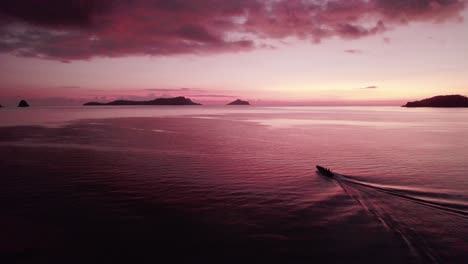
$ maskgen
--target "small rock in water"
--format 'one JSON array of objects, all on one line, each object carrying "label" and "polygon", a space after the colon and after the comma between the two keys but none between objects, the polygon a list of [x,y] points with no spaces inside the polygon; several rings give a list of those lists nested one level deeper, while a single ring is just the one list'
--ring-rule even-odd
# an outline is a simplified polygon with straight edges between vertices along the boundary
[{"label": "small rock in water", "polygon": [[238,99],[228,104],[229,105],[249,105],[251,104],[247,101],[245,101]]},{"label": "small rock in water", "polygon": [[18,107],[29,107],[29,105],[25,100],[21,100],[19,103]]}]

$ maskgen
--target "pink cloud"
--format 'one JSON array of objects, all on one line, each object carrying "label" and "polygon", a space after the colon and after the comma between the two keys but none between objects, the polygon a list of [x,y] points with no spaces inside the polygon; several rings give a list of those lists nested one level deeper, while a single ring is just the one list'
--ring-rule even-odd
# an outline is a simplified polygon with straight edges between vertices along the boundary
[{"label": "pink cloud", "polygon": [[346,53],[354,54],[358,54],[362,53],[362,51],[357,49],[348,49],[343,51]]},{"label": "pink cloud", "polygon": [[379,87],[375,85],[371,85],[373,86],[369,86],[358,88],[361,89],[376,89]]},{"label": "pink cloud", "polygon": [[394,27],[417,21],[440,23],[450,19],[461,20],[460,12],[465,8],[466,0],[381,0],[311,1],[227,0],[137,0],[133,1],[117,0],[112,1],[72,0],[2,0],[0,4],[0,52],[6,52],[25,57],[33,57],[57,60],[65,62],[92,58],[97,56],[110,57],[138,55],[211,54],[215,53],[248,51],[258,48],[271,47],[267,40],[281,40],[287,37],[293,37],[317,42],[332,37],[347,39],[354,39],[382,33]]}]

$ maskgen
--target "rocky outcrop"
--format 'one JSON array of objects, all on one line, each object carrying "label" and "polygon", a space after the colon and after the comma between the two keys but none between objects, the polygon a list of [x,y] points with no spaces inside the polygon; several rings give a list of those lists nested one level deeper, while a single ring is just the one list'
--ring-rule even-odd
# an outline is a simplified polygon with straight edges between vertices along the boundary
[{"label": "rocky outcrop", "polygon": [[238,99],[228,104],[229,105],[249,105],[251,104],[247,101],[245,101]]},{"label": "rocky outcrop", "polygon": [[21,100],[18,105],[18,107],[29,107],[29,105],[25,100]]},{"label": "rocky outcrop", "polygon": [[403,107],[468,107],[468,98],[464,96],[460,95],[440,95],[442,96],[437,96],[425,99],[419,101],[415,101],[406,103]]}]

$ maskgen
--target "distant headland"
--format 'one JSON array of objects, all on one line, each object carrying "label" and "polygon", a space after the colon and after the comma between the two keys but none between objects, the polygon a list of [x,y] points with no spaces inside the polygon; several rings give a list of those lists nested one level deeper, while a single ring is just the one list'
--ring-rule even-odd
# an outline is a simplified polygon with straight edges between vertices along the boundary
[{"label": "distant headland", "polygon": [[191,99],[181,96],[177,97],[169,98],[158,98],[153,100],[147,101],[138,101],[122,100],[118,100],[107,103],[93,102],[89,102],[84,104],[84,106],[106,106],[137,105],[201,105],[201,104],[193,102]]},{"label": "distant headland", "polygon": [[409,102],[402,106],[403,107],[468,107],[468,97],[467,97],[460,95],[439,95],[441,96],[437,96],[425,99],[419,101]]},{"label": "distant headland", "polygon": [[228,105],[249,105],[251,104],[247,101],[245,101],[238,99],[232,102],[227,104]]}]

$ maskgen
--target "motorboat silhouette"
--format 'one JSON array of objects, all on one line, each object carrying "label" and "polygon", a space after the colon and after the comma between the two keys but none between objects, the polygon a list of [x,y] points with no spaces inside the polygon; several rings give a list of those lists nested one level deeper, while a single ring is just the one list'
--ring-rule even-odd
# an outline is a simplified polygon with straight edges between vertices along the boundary
[{"label": "motorboat silhouette", "polygon": [[334,177],[334,173],[329,169],[321,166],[320,165],[316,165],[316,166],[318,173],[324,176],[330,177],[330,178]]}]

